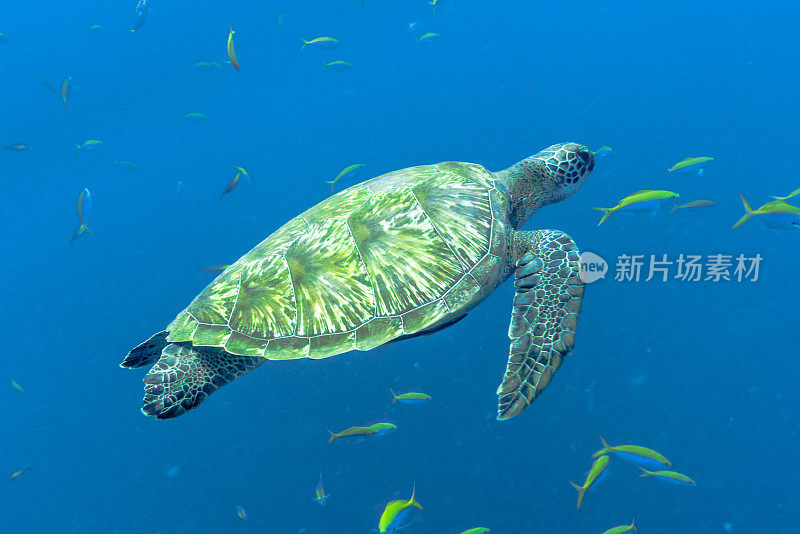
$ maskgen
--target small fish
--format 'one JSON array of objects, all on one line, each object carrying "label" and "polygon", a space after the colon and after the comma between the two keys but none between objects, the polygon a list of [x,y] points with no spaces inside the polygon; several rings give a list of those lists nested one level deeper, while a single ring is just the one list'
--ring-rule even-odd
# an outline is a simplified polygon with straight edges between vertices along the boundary
[{"label": "small fish", "polygon": [[780,196],[773,196],[771,197],[777,200],[782,200],[784,201],[794,197],[800,194],[800,188],[799,188],[797,189],[796,189],[790,193],[788,195],[779,197]]},{"label": "small fish", "polygon": [[218,273],[223,271],[231,265],[223,264],[215,264],[208,267],[203,267],[198,264],[198,268],[202,274],[211,273]]},{"label": "small fish", "polygon": [[175,192],[176,194],[180,194],[183,190],[185,188],[184,183],[180,180],[178,180],[176,184]]},{"label": "small fish", "polygon": [[671,462],[663,455],[649,448],[635,445],[625,445],[611,446],[600,436],[601,441],[604,447],[591,455],[593,459],[609,453],[614,453],[621,457],[640,463],[647,461],[650,465],[667,466],[672,466]]},{"label": "small fish", "polygon": [[301,46],[301,50],[311,45],[315,45],[320,48],[333,48],[340,44],[339,40],[335,38],[327,36],[323,36],[308,40],[303,40],[303,45]]},{"label": "small fish", "polygon": [[238,507],[237,505],[237,514],[238,518],[242,519],[246,519],[247,518],[247,514],[243,506],[239,505]]},{"label": "small fish", "polygon": [[402,499],[390,501],[386,506],[379,520],[378,530],[380,533],[393,532],[399,530],[407,525],[404,520],[406,516],[406,512],[415,507],[421,510],[423,509],[419,502],[415,500],[415,485],[412,490],[411,498],[407,501]]},{"label": "small fish", "polygon": [[612,213],[622,210],[633,213],[650,212],[654,214],[665,205],[666,202],[678,198],[678,194],[670,191],[660,190],[641,190],[621,200],[618,205],[612,208],[591,208],[605,212],[597,226],[601,226]]},{"label": "small fish", "polygon": [[703,169],[703,164],[713,160],[713,157],[688,157],[685,158],[668,169],[669,173],[675,172],[684,174],[696,172],[702,175]]},{"label": "small fish", "polygon": [[641,467],[638,468],[644,472],[639,476],[644,477],[652,476],[680,485],[696,486],[696,483],[692,479],[685,475],[677,472],[669,470],[649,471]]},{"label": "small fish", "polygon": [[27,470],[23,468],[18,470],[14,472],[8,477],[8,481],[11,481],[21,476],[21,475]]},{"label": "small fish", "polygon": [[593,155],[597,157],[604,157],[608,155],[613,151],[612,147],[605,145],[603,145],[597,150],[593,152]]},{"label": "small fish", "polygon": [[322,475],[320,472],[320,476],[316,487],[315,496],[313,500],[322,506],[325,506],[326,502],[327,502],[328,496],[325,492],[322,479]]},{"label": "small fish", "polygon": [[442,0],[429,0],[429,2],[428,2],[433,8],[434,12],[436,12],[436,7],[442,3]]},{"label": "small fish", "polygon": [[64,104],[65,109],[68,113],[69,110],[68,105],[68,98],[69,90],[71,82],[71,77],[67,76],[63,81],[61,85],[61,98]]},{"label": "small fish", "polygon": [[342,60],[336,60],[327,63],[323,65],[323,69],[327,69],[331,70],[340,71],[348,70],[353,66],[350,62]]},{"label": "small fish", "polygon": [[119,160],[115,160],[113,161],[114,165],[123,166],[135,171],[139,171],[140,167],[134,163],[130,162],[131,161]]},{"label": "small fish", "polygon": [[245,177],[252,182],[252,178],[250,174],[246,169],[242,167],[237,165],[233,165],[233,167]]},{"label": "small fish", "polygon": [[33,76],[33,80],[34,78],[43,88],[47,89],[47,91],[55,94],[59,93],[55,86],[53,86],[50,82],[43,78],[38,76]]},{"label": "small fish", "polygon": [[227,194],[231,193],[237,186],[242,175],[241,172],[237,172],[234,178],[229,182],[224,191],[220,194],[220,199]]},{"label": "small fish", "polygon": [[602,455],[594,461],[589,473],[582,487],[572,482],[569,483],[579,492],[577,504],[577,509],[580,509],[585,493],[594,483],[607,467],[609,462],[609,455]]},{"label": "small fish", "polygon": [[144,24],[149,10],[148,0],[139,0],[136,6],[135,11],[135,17],[134,28],[129,30],[136,35],[138,35],[137,33],[141,28]]},{"label": "small fish", "polygon": [[375,431],[376,435],[384,435],[389,432],[395,431],[397,428],[397,426],[391,423],[377,423],[366,427]]},{"label": "small fish", "polygon": [[392,404],[394,404],[398,401],[405,404],[414,404],[424,402],[432,399],[430,396],[424,393],[414,392],[409,392],[398,395],[392,390],[390,388],[390,391],[393,397]]},{"label": "small fish", "polygon": [[778,230],[793,230],[800,229],[800,208],[793,205],[789,204],[783,200],[774,200],[767,203],[754,211],[744,195],[740,195],[746,212],[732,227],[733,229],[737,228],[749,220],[752,216],[758,216],[760,221],[769,229]]},{"label": "small fish", "polygon": [[0,43],[10,42],[8,41],[12,40],[5,34],[1,32],[0,33]]},{"label": "small fish", "polygon": [[356,438],[363,438],[367,436],[377,434],[378,431],[370,427],[359,427],[355,426],[337,433],[335,433],[329,430],[330,436],[328,443],[332,443],[335,439],[351,437]]},{"label": "small fish", "polygon": [[13,379],[11,381],[11,386],[17,391],[21,393],[24,393],[24,388],[18,383]]},{"label": "small fish", "polygon": [[197,69],[209,69],[207,70],[220,68],[223,66],[219,62],[215,61],[202,61],[194,63],[194,67]]},{"label": "small fish", "polygon": [[8,145],[4,147],[6,149],[20,152],[28,150],[29,148],[27,145],[23,144],[11,144],[13,145]]},{"label": "small fish", "polygon": [[190,112],[183,115],[180,118],[184,120],[190,120],[199,122],[200,121],[204,121],[208,118],[204,113],[196,112]]},{"label": "small fish", "polygon": [[234,47],[233,40],[234,30],[232,30],[232,26],[229,26],[229,35],[227,41],[227,51],[228,57],[233,68],[237,71],[239,71],[239,64],[236,55]]},{"label": "small fish", "polygon": [[490,532],[490,529],[485,527],[476,527],[464,531],[459,534],[485,534]]},{"label": "small fish", "polygon": [[76,149],[75,154],[78,155],[82,149],[91,149],[96,147],[102,144],[102,141],[93,139],[89,139],[80,144],[75,144]]},{"label": "small fish", "polygon": [[627,533],[633,531],[638,532],[638,529],[635,524],[635,517],[630,525],[621,525],[613,527],[603,532],[602,534],[622,534]]},{"label": "small fish", "polygon": [[87,35],[94,35],[98,34],[101,30],[102,26],[98,24],[92,24],[87,30]]},{"label": "small fish", "polygon": [[277,15],[277,23],[279,27],[280,27],[284,26],[286,19],[289,15],[289,13],[287,12],[282,12]]},{"label": "small fish", "polygon": [[428,43],[434,41],[441,35],[435,32],[427,32],[423,34],[417,39],[418,42],[423,43]]},{"label": "small fish", "polygon": [[680,205],[674,205],[670,212],[673,212],[680,209],[695,208],[706,207],[710,207],[716,205],[716,202],[709,200],[696,200],[698,201],[693,201],[686,204]]},{"label": "small fish", "polygon": [[346,175],[364,166],[364,164],[354,164],[350,165],[345,168],[331,181],[325,181],[325,183],[331,184],[331,192],[333,193],[334,184],[340,179]]},{"label": "small fish", "polygon": [[84,232],[93,235],[93,232],[90,231],[87,226],[91,214],[92,202],[91,195],[88,189],[84,188],[80,193],[77,204],[77,213],[79,221],[79,226],[73,233],[70,243],[71,244]]}]

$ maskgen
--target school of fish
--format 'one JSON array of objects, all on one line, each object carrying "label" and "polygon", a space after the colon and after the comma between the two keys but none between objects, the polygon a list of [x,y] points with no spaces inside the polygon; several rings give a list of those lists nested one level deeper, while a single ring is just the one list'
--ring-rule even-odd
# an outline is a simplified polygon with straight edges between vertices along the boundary
[{"label": "school of fish", "polygon": [[[631,444],[609,445],[601,435],[602,447],[592,455],[593,462],[583,483],[569,482],[577,491],[577,510],[582,507],[587,492],[599,484],[609,468],[612,456],[637,464],[641,478],[654,479],[684,486],[696,486],[695,481],[685,474],[671,470],[672,464],[664,455],[650,448]],[[604,213],[596,226],[601,226],[615,213],[655,215],[667,208],[672,212],[714,207],[717,201],[701,199],[678,205],[679,193],[664,189],[644,189],[624,196],[612,207],[595,209]],[[740,197],[745,214],[731,226],[735,230],[753,218],[772,230],[800,230],[800,208],[788,202],[800,194],[799,188],[783,196],[774,196],[755,210],[743,193]],[[395,532],[415,524],[424,508],[416,498],[416,487],[414,483],[409,499],[389,499],[377,520],[377,533]],[[336,441],[359,441],[385,435],[397,430],[397,425],[387,422],[379,422],[368,425],[352,426],[338,432],[329,431],[329,443]],[[69,242],[70,246],[81,236],[94,234],[89,227],[92,210],[92,195],[87,187],[79,192],[77,200],[77,225]],[[680,174],[697,178],[704,177],[706,166],[716,158],[709,156],[691,156],[682,159],[667,169],[668,175]],[[137,0],[130,32],[139,37],[149,16],[150,0]],[[424,404],[431,401],[431,395],[411,390],[398,394],[390,388],[391,404]],[[339,38],[325,35],[302,40],[301,49],[335,50],[341,46]],[[233,165],[234,173],[219,196],[220,200],[236,190],[243,178],[252,184],[252,176],[243,166]],[[236,31],[229,23],[226,44],[227,61],[236,72],[241,72],[236,50]],[[323,181],[331,185],[331,194],[340,180],[354,177],[365,164],[355,163],[344,167],[333,179]],[[67,113],[71,111],[72,76],[66,76],[60,86],[60,98]],[[350,61],[340,58],[330,58],[321,64],[324,70],[345,71],[355,67]],[[312,500],[320,506],[326,506],[330,497],[323,484],[323,476],[320,472]],[[102,140],[88,139],[74,145],[76,156],[103,145]],[[638,530],[634,519],[630,523],[609,528],[602,534],[619,534]],[[192,111],[179,116],[180,121],[204,122],[209,118],[200,111]],[[442,38],[438,32],[426,31],[416,38],[417,43],[430,44]],[[220,60],[194,62],[195,69],[216,70],[223,68]],[[114,160],[113,165],[133,171],[140,171],[138,164],[125,160]],[[207,267],[198,267],[202,273],[218,273],[228,268],[229,264],[217,264]],[[593,152],[599,159],[611,156],[614,152],[610,146],[604,145]],[[30,148],[21,142],[4,146],[9,151],[27,152]],[[485,534],[491,531],[486,527],[472,527],[460,534]],[[248,519],[244,506],[237,505],[236,515],[240,520]],[[8,480],[13,481],[22,476],[28,467],[10,473]],[[90,25],[86,35],[97,35],[103,28],[99,25]],[[57,89],[45,79],[37,79],[49,91],[57,94]],[[13,378],[10,387],[22,394],[26,390]],[[281,12],[278,16],[278,26],[284,25],[289,13]],[[442,4],[442,0],[427,0],[434,10]],[[7,35],[0,33],[0,42],[11,41]],[[184,186],[179,180],[177,192]],[[365,8],[365,1],[360,1],[360,7]]]}]

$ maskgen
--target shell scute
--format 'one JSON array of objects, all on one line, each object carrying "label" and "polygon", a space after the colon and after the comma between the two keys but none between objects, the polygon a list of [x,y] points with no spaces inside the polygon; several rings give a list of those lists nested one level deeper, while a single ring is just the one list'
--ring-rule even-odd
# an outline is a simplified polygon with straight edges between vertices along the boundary
[{"label": "shell scute", "polygon": [[450,309],[460,309],[469,305],[475,296],[480,292],[481,288],[472,276],[467,275],[463,277],[444,297],[444,299]]},{"label": "shell scute", "polygon": [[203,346],[224,347],[232,332],[230,328],[226,325],[217,325],[201,324],[196,330],[192,339],[194,344]]},{"label": "shell scute", "polygon": [[310,345],[309,338],[293,337],[278,338],[270,340],[267,345],[264,351],[264,358],[279,360],[290,359],[295,359],[308,357]]},{"label": "shell scute", "polygon": [[370,350],[387,342],[405,333],[403,327],[403,320],[399,317],[384,317],[382,318],[376,318],[364,324],[356,330],[356,339],[354,348],[363,351]]},{"label": "shell scute", "polygon": [[272,338],[288,336],[294,333],[294,323],[296,315],[295,298],[291,280],[285,259],[279,255],[270,255],[255,259],[242,267],[239,286],[238,297],[229,318],[231,328],[236,331],[249,337],[261,339],[265,341]]},{"label": "shell scute", "polygon": [[440,173],[436,176],[415,186],[412,190],[420,205],[428,216],[439,234],[466,268],[472,267],[488,250],[488,237],[491,221],[491,213],[487,189],[466,178],[446,173]]},{"label": "shell scute", "polygon": [[438,233],[410,190],[402,189],[391,193],[376,194],[371,197],[348,217],[347,222],[359,253],[366,267],[375,292],[375,316],[398,315],[436,299],[463,275],[463,268]]},{"label": "shell scute", "polygon": [[232,265],[222,273],[198,295],[188,307],[187,310],[200,324],[227,325],[231,310],[237,300],[240,273],[243,263],[240,259],[236,264]]},{"label": "shell scute", "polygon": [[284,254],[286,250],[300,235],[308,229],[308,223],[301,217],[295,217],[286,223],[251,250],[235,263],[244,262],[251,262],[266,255],[280,255]]},{"label": "shell scute", "polygon": [[310,226],[308,230],[290,246],[285,255],[287,265],[297,304],[296,336],[312,336],[349,331],[354,329],[371,318],[374,312],[373,291],[369,276],[347,229],[347,222],[340,218],[326,220]]},{"label": "shell scute", "polygon": [[230,353],[244,356],[259,357],[263,357],[267,342],[263,340],[259,340],[242,334],[236,331],[233,331],[224,346],[225,350]]},{"label": "shell scute", "polygon": [[435,165],[425,165],[391,172],[377,177],[367,181],[363,185],[367,186],[372,193],[385,194],[412,187],[416,184],[421,183],[437,176],[440,172]]},{"label": "shell scute", "polygon": [[344,352],[355,349],[356,335],[355,331],[349,332],[317,336],[310,339],[309,352],[309,358],[316,359],[326,358]]},{"label": "shell scute", "polygon": [[490,286],[493,282],[497,280],[500,275],[503,263],[498,257],[490,254],[487,254],[476,264],[472,272],[472,275],[480,286],[484,288]]},{"label": "shell scute", "polygon": [[358,184],[340,192],[302,213],[299,217],[311,225],[333,218],[346,216],[366,200],[371,194],[369,188],[362,184]]},{"label": "shell scute", "polygon": [[436,164],[436,166],[439,170],[457,175],[472,181],[478,184],[483,188],[487,189],[493,187],[493,180],[491,175],[483,166],[471,163],[457,162],[450,161]]},{"label": "shell scute", "polygon": [[174,342],[186,341],[191,339],[198,325],[198,321],[185,310],[184,310],[165,328],[168,333],[166,340],[171,343]]},{"label": "shell scute", "polygon": [[402,315],[404,332],[408,334],[412,334],[425,329],[449,315],[450,311],[443,299],[438,299],[406,313]]}]

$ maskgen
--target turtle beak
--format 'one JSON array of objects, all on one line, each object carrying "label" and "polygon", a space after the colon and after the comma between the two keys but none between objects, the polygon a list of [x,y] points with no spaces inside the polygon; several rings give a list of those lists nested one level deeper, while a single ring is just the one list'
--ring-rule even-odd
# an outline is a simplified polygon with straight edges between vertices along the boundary
[{"label": "turtle beak", "polygon": [[572,143],[570,144],[565,144],[564,148],[572,152],[571,164],[567,168],[562,171],[562,177],[563,197],[569,196],[579,188],[594,168],[595,161],[593,153],[585,146]]},{"label": "turtle beak", "polygon": [[583,147],[576,152],[576,153],[579,158],[583,161],[586,168],[586,173],[591,172],[594,168],[594,157],[593,153],[589,151],[586,147]]}]

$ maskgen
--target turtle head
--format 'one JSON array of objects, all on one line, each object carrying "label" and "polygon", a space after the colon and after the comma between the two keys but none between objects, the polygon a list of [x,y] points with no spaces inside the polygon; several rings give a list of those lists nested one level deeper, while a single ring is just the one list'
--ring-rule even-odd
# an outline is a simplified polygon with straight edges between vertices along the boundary
[{"label": "turtle head", "polygon": [[574,143],[562,143],[553,145],[533,156],[543,169],[545,173],[544,180],[549,180],[549,191],[551,195],[550,203],[545,200],[544,204],[557,202],[570,196],[579,189],[594,167],[594,154],[585,146]]},{"label": "turtle head", "polygon": [[520,228],[538,207],[560,201],[568,197],[578,190],[594,167],[594,155],[585,145],[569,142],[553,145],[501,172],[501,178],[511,193],[511,209],[510,218],[514,228]]}]

